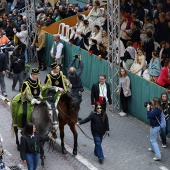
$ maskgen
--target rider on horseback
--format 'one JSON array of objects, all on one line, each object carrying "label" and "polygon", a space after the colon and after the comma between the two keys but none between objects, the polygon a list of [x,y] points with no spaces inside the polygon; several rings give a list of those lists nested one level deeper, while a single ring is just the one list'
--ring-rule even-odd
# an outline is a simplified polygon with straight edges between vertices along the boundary
[{"label": "rider on horseback", "polygon": [[[49,97],[50,96],[48,100],[48,101],[50,104],[52,109],[56,108],[56,106],[58,102],[60,96],[63,91],[65,92],[67,91],[67,87],[71,88],[71,85],[69,81],[63,73],[64,72],[60,71],[60,66],[55,62],[51,64],[52,71],[46,75],[46,77],[43,88],[43,90],[44,92],[45,90]],[[60,91],[60,93],[57,93],[57,91]]]},{"label": "rider on horseback", "polygon": [[39,69],[37,68],[33,68],[29,78],[25,80],[25,81],[22,86],[21,91],[21,99],[23,107],[22,123],[22,127],[24,127],[27,121],[30,122],[30,117],[31,113],[30,110],[30,106],[35,104],[39,104],[42,102],[37,99],[39,98],[43,99],[43,97],[41,95],[42,86],[40,81],[39,78]]}]

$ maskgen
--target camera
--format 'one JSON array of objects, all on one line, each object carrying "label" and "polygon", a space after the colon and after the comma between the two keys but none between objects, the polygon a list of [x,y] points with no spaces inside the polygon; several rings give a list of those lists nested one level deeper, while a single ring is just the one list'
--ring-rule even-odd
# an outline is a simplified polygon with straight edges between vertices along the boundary
[{"label": "camera", "polygon": [[77,59],[79,56],[77,53],[74,57]]},{"label": "camera", "polygon": [[151,107],[152,105],[152,101],[149,100],[144,103],[144,107],[147,107],[148,103]]}]

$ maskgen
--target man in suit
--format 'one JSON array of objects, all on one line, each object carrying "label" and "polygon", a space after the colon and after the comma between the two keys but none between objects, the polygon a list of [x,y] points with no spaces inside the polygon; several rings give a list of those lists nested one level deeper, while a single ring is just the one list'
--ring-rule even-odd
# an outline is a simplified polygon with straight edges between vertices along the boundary
[{"label": "man in suit", "polygon": [[100,103],[104,111],[106,111],[106,105],[108,101],[109,103],[109,107],[113,106],[112,105],[112,102],[110,89],[110,85],[106,82],[105,83],[106,79],[106,76],[104,75],[100,75],[99,80],[100,81],[94,84],[93,85],[91,91],[91,104],[93,108],[95,107],[95,103]]}]

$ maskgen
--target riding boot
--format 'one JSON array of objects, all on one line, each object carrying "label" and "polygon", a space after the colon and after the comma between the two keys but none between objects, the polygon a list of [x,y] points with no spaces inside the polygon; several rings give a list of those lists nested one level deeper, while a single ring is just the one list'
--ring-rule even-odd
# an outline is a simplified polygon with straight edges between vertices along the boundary
[{"label": "riding boot", "polygon": [[26,127],[25,126],[27,122],[27,102],[23,102],[23,109],[22,122],[22,127]]},{"label": "riding boot", "polygon": [[26,115],[24,113],[22,116],[22,128],[24,128],[26,124]]}]

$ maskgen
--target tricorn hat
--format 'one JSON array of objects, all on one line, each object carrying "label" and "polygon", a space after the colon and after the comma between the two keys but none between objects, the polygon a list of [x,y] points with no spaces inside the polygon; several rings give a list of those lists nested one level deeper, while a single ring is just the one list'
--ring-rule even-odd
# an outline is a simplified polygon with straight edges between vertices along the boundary
[{"label": "tricorn hat", "polygon": [[39,71],[39,69],[37,68],[32,68],[32,70],[31,74],[40,74]]},{"label": "tricorn hat", "polygon": [[51,68],[54,69],[58,66],[57,62],[55,62],[51,64]]}]

